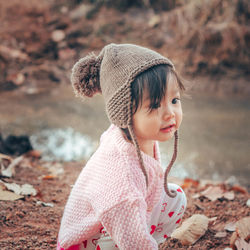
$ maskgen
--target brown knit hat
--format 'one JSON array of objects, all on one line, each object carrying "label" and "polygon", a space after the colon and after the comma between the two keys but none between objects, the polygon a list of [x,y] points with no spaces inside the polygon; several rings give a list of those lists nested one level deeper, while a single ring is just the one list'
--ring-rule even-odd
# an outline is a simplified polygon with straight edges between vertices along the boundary
[{"label": "brown knit hat", "polygon": [[[106,105],[106,111],[109,119],[112,123],[121,128],[128,128],[132,139],[136,147],[142,170],[146,178],[146,182],[148,185],[148,180],[137,140],[133,130],[132,121],[132,109],[131,84],[137,75],[150,68],[156,65],[165,64],[174,67],[172,63],[168,58],[164,57],[158,53],[146,48],[140,46],[129,44],[113,44],[113,43],[104,47],[97,57],[93,54],[91,54],[79,60],[74,66],[72,70],[71,81],[76,94],[78,96],[85,97],[83,96],[91,97],[98,92],[102,94]],[[165,174],[165,190],[169,196],[174,197],[174,194],[169,192],[167,185],[167,175],[176,157],[176,149],[170,165],[168,167]],[[177,148],[177,134],[175,143]]]}]

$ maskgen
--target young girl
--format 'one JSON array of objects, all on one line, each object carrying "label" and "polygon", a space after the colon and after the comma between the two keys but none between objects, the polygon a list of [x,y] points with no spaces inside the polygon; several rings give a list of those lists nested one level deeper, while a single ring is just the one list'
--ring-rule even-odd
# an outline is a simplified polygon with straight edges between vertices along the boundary
[{"label": "young girl", "polygon": [[[167,175],[176,157],[177,151],[177,132],[182,120],[182,110],[180,100],[180,95],[184,87],[176,73],[171,61],[159,54],[146,48],[130,44],[109,44],[103,48],[98,57],[92,54],[83,58],[73,67],[71,80],[77,95],[91,97],[98,92],[102,93],[106,106],[106,112],[112,124],[101,137],[100,145],[81,172],[70,194],[61,223],[58,240],[58,250],[102,249],[147,250],[158,249],[158,244],[163,242],[173,231],[180,222],[186,206],[186,198],[182,189],[174,184],[167,184]],[[175,135],[175,145],[173,157],[165,173],[161,167],[158,141],[166,141],[170,139]]]}]

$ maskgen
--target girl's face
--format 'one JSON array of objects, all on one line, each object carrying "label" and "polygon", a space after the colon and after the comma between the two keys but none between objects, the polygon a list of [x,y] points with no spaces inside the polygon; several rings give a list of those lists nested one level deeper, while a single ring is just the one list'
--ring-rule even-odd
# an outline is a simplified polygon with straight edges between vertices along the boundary
[{"label": "girl's face", "polygon": [[174,75],[171,74],[169,79],[165,96],[158,107],[154,107],[150,112],[149,105],[150,107],[150,101],[148,95],[148,93],[144,93],[142,103],[138,108],[136,112],[133,116],[133,123],[134,131],[141,149],[145,148],[146,145],[151,145],[155,140],[160,141],[166,141],[173,137],[174,133],[179,127],[181,123],[182,119],[182,110],[180,98],[180,92],[177,81]]}]

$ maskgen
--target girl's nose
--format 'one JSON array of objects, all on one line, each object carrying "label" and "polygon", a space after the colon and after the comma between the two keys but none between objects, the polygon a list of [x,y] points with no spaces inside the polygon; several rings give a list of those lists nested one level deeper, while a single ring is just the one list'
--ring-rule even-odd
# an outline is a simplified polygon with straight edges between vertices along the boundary
[{"label": "girl's nose", "polygon": [[174,113],[172,108],[171,105],[166,105],[164,106],[163,115],[163,119],[166,120],[167,120],[174,117]]}]

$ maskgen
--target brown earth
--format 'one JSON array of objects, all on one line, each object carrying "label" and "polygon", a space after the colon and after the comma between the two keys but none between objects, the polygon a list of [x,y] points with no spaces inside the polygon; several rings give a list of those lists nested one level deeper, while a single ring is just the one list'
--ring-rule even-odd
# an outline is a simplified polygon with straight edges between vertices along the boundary
[{"label": "brown earth", "polygon": [[[177,70],[181,72],[187,79],[192,79],[194,89],[215,93],[219,91],[225,94],[249,95],[250,89],[248,82],[249,75],[250,55],[249,47],[250,35],[249,21],[250,11],[247,0],[233,0],[227,1],[213,0],[199,1],[195,0],[181,1],[154,1],[135,1],[137,4],[129,8],[132,1],[118,1],[116,6],[118,9],[110,7],[103,3],[113,1],[91,1],[97,4],[90,4],[86,1],[77,0],[73,1],[58,0],[46,1],[25,0],[21,2],[17,0],[9,1],[0,0],[0,35],[1,39],[0,52],[0,92],[14,89],[30,94],[34,94],[46,91],[53,87],[57,87],[61,83],[69,83],[69,74],[74,62],[91,51],[99,52],[102,47],[110,42],[121,43],[135,43],[149,47],[171,58],[176,65]],[[125,2],[129,5],[125,9],[121,2]],[[138,4],[150,2],[147,7]],[[161,5],[167,11],[160,11]],[[199,76],[195,82],[195,76]]]},{"label": "brown earth", "polygon": [[[60,222],[64,207],[71,188],[75,181],[84,164],[73,162],[64,164],[56,162],[47,163],[31,157],[26,157],[16,166],[14,177],[8,178],[0,178],[5,182],[21,184],[27,183],[32,185],[38,192],[36,196],[26,196],[22,199],[14,201],[0,201],[0,250],[19,249],[55,249]],[[202,196],[193,199],[193,195],[198,193],[210,186],[214,186],[210,181],[207,185],[201,182],[190,180],[184,182],[177,180],[183,187],[188,198],[188,205],[184,216],[184,220],[196,213],[205,215],[210,218],[214,218],[214,221],[210,223],[207,231],[196,243],[190,246],[183,246],[178,240],[169,238],[164,244],[159,247],[162,249],[222,249],[229,247],[230,239],[232,232],[227,231],[223,228],[230,222],[235,222],[240,219],[250,215],[250,210],[246,203],[249,198],[249,194],[244,188],[237,186],[232,187],[224,183],[216,184],[226,190],[233,190],[235,196],[232,201],[225,198],[220,198],[213,202]],[[64,172],[59,174],[51,173],[52,168],[58,170],[64,170]],[[218,238],[215,236],[217,232],[225,232],[224,236]],[[54,207],[40,205],[38,201],[48,203]]]}]

